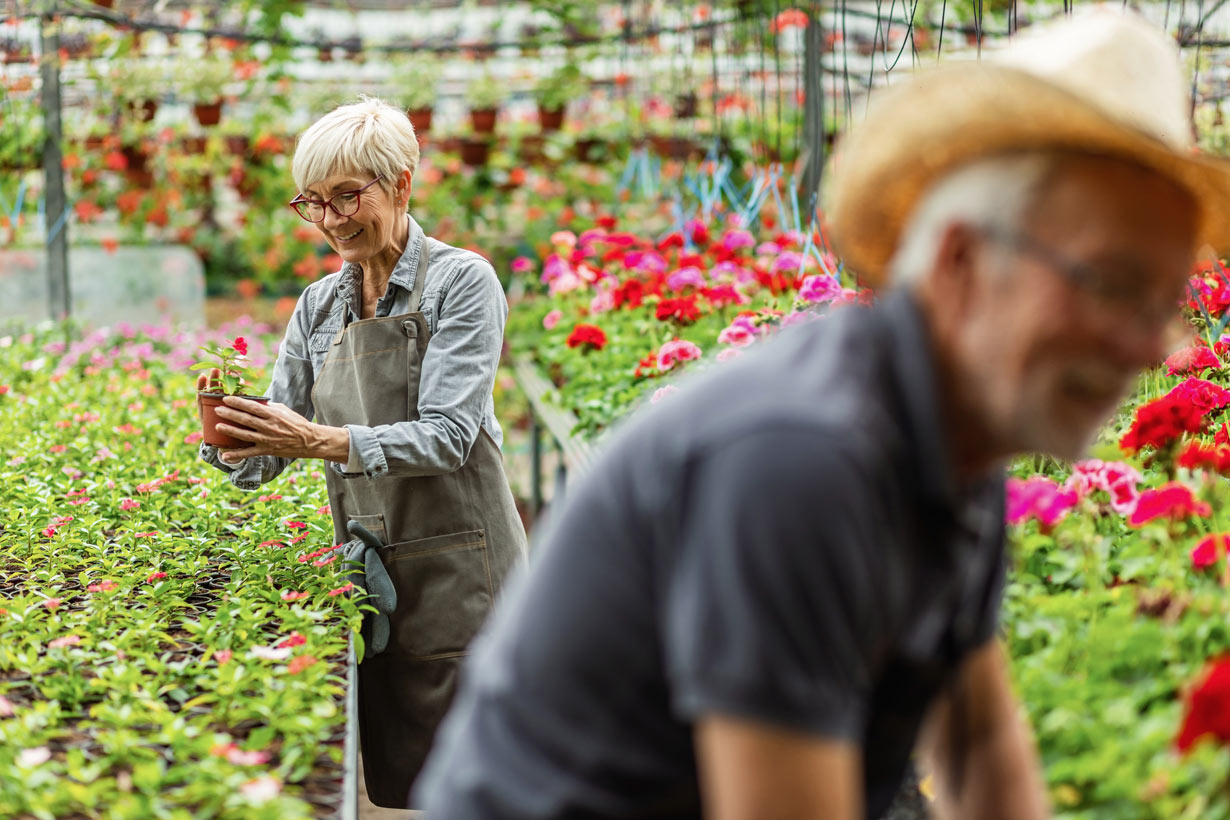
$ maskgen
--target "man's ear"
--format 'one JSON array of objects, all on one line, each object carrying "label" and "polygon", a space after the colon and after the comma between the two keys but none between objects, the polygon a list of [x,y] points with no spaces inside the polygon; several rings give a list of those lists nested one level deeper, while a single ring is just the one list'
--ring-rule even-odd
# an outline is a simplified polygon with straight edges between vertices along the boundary
[{"label": "man's ear", "polygon": [[985,286],[985,279],[977,270],[986,246],[980,233],[976,228],[965,223],[956,222],[947,226],[941,235],[931,268],[924,277],[934,299],[958,317],[964,317],[972,307],[978,296],[979,290]]}]

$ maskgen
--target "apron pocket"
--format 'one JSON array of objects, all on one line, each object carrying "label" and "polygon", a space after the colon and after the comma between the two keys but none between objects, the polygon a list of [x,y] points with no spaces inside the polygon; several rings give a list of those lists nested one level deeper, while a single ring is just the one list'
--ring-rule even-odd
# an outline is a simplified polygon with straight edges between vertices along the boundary
[{"label": "apron pocket", "polygon": [[422,659],[453,656],[463,654],[488,615],[494,597],[484,531],[473,530],[397,543],[380,551],[398,594],[398,606],[392,617],[390,646],[404,656]]},{"label": "apron pocket", "polygon": [[387,544],[387,533],[383,514],[376,514],[374,515],[353,515],[348,517],[348,521],[352,521],[362,526],[378,538],[382,544]]}]

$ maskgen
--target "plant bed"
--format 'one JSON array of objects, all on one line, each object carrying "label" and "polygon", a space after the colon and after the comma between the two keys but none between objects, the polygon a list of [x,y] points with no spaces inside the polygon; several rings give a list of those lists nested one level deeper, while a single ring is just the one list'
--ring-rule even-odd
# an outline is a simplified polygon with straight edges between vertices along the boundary
[{"label": "plant bed", "polygon": [[[5,356],[0,357],[0,435],[23,446],[6,449],[0,464],[0,766],[0,817],[97,817],[100,805],[116,816],[317,818],[342,816],[353,768],[346,759],[350,640],[361,614],[332,544],[332,526],[319,465],[301,461],[258,493],[243,493],[196,456],[199,428],[186,367],[205,338],[154,326],[141,330],[124,326],[83,336],[62,326],[4,336]],[[270,365],[268,337],[252,351],[253,366],[266,370]]]}]

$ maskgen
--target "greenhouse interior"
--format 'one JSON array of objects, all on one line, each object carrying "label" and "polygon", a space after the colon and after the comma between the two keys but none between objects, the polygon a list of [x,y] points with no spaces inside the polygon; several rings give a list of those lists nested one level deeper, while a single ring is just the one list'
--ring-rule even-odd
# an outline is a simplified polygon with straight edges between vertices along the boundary
[{"label": "greenhouse interior", "polygon": [[746,818],[1230,818],[1230,286],[1230,9],[1223,0],[1084,3],[1044,0],[0,0],[0,818]]}]

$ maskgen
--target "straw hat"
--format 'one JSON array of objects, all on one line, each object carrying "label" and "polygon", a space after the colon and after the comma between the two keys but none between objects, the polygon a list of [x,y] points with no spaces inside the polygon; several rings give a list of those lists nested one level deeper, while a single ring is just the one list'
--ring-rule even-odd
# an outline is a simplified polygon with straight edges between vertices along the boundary
[{"label": "straw hat", "polygon": [[829,179],[827,215],[836,249],[868,285],[882,284],[905,223],[924,191],[945,173],[974,159],[1022,151],[1056,149],[1123,157],[1168,176],[1191,191],[1203,207],[1200,243],[1224,251],[1230,244],[1230,162],[1197,154],[1193,143],[1188,87],[1173,40],[1138,16],[1102,9],[1021,34],[1007,51],[991,59],[939,67],[874,97],[866,118],[838,145]]}]

